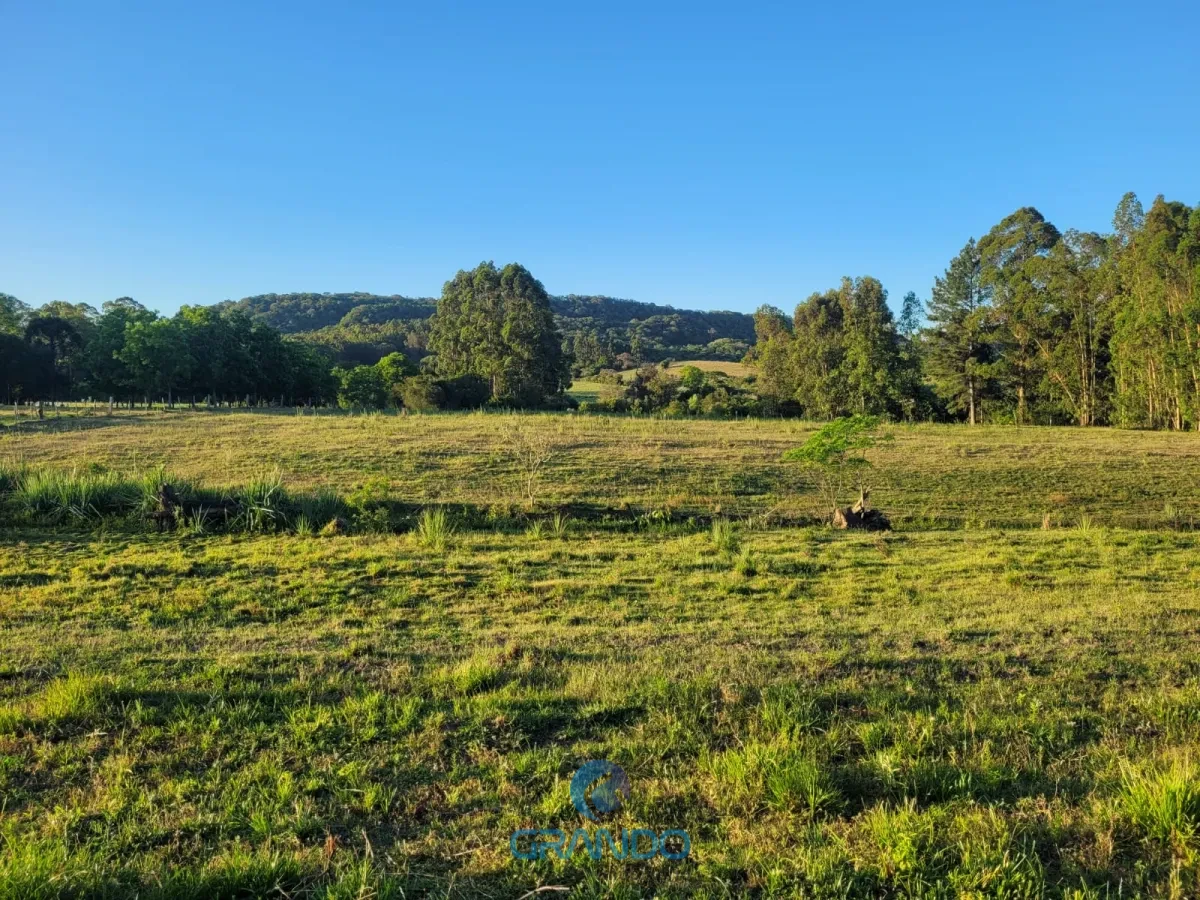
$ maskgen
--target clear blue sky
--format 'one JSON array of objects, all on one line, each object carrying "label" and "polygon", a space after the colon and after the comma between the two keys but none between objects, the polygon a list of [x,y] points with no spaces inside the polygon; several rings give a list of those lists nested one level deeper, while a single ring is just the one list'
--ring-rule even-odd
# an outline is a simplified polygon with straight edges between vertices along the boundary
[{"label": "clear blue sky", "polygon": [[544,3],[113,3],[0,0],[0,289],[35,305],[54,299],[98,304],[125,294],[161,310],[272,291],[350,291],[434,295],[455,271],[487,259],[523,262],[554,293],[601,293],[686,307],[751,310],[764,301],[786,308],[848,274],[880,277],[896,306],[910,288],[923,296],[961,244],[1021,205],[1035,205],[1061,228],[1106,229],[1122,192],[1200,202],[1200,5],[1188,2],[852,3]]}]

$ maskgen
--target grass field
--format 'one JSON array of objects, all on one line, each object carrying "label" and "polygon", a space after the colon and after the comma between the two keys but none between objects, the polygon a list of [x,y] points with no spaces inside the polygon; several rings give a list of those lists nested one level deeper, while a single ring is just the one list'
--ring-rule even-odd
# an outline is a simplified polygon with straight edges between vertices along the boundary
[{"label": "grass field", "polygon": [[[49,529],[12,511],[0,540],[0,897],[100,896],[479,897],[561,896],[1030,897],[1195,897],[1200,890],[1200,533],[1194,532],[1200,440],[1192,435],[1048,429],[897,428],[875,499],[896,519],[896,532],[870,536],[788,524],[814,512],[811,485],[778,459],[813,427],[794,422],[708,422],[574,416],[301,417],[277,414],[176,412],[75,419],[0,431],[0,466],[138,472],[163,464],[177,477],[233,486],[275,466],[294,490],[380,491],[397,501],[450,507],[449,533],[273,534],[155,534],[127,519]],[[633,793],[607,827],[686,828],[693,842],[688,860],[513,860],[508,840],[516,828],[578,826],[566,787],[573,770],[590,758],[613,759],[629,772]],[[571,518],[519,518],[521,498],[504,431],[515,422],[550,433],[559,448],[542,481],[538,509],[569,508]]]},{"label": "grass field", "polygon": [[[735,378],[743,378],[755,372],[754,367],[738,362],[703,360],[685,360],[671,362],[667,370],[675,376],[679,376],[679,370],[685,366],[693,366],[705,372],[715,372]],[[568,393],[579,402],[611,399],[620,393],[617,385],[584,379],[574,381]],[[620,373],[621,380],[627,382],[636,374],[636,370],[627,370]]]}]

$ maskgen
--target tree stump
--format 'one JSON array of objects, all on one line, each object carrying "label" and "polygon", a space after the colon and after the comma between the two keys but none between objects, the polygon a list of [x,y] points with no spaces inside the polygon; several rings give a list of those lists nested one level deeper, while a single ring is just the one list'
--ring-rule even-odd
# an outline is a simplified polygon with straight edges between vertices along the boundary
[{"label": "tree stump", "polygon": [[834,526],[841,529],[859,529],[877,531],[890,530],[890,522],[880,510],[868,508],[865,493],[857,503],[850,507],[835,509],[832,521]]},{"label": "tree stump", "polygon": [[174,530],[178,523],[177,512],[181,505],[178,496],[171,485],[165,483],[160,486],[157,496],[157,508],[149,514],[149,518],[156,523],[157,531]]}]

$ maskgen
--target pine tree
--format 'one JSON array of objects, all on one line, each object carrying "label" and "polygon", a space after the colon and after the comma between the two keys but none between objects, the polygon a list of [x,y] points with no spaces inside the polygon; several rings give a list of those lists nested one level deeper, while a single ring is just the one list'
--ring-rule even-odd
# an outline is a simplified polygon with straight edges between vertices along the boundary
[{"label": "pine tree", "polygon": [[968,422],[973,425],[979,421],[980,402],[989,381],[993,330],[986,290],[981,281],[981,257],[973,238],[952,261],[942,277],[935,279],[928,310],[930,325],[924,336],[926,371],[939,395],[952,411],[965,412]]}]

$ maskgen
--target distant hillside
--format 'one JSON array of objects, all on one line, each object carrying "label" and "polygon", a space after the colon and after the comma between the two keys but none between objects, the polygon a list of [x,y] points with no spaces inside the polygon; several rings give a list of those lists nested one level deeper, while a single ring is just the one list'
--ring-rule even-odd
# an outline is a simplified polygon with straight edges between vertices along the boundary
[{"label": "distant hillside", "polygon": [[394,320],[426,319],[433,314],[437,300],[430,298],[410,298],[397,295],[386,296],[355,292],[331,294],[299,293],[257,295],[222,304],[244,312],[286,334],[304,333],[338,325],[379,324]]},{"label": "distant hillside", "polygon": [[[598,296],[570,295],[552,298],[552,307],[565,340],[583,371],[672,358],[739,360],[754,341],[753,316],[737,312],[679,310],[669,306]],[[425,354],[429,319],[436,307],[436,299],[354,293],[323,294],[295,293],[258,295],[222,304],[239,310],[279,330],[327,348],[338,361],[371,363],[387,353],[399,351],[418,359]]]}]

